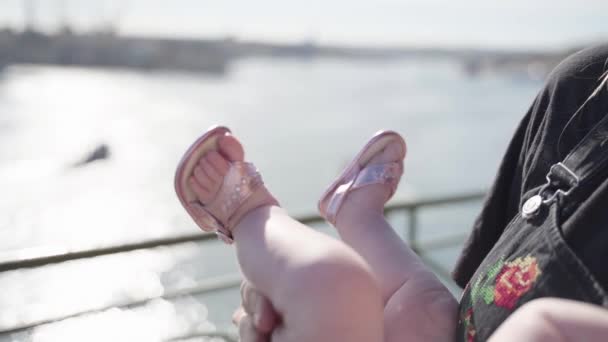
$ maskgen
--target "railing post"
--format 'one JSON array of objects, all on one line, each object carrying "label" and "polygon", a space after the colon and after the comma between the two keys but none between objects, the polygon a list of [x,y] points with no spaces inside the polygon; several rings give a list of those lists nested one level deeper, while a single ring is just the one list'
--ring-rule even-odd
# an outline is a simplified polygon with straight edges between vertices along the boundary
[{"label": "railing post", "polygon": [[416,254],[420,253],[417,238],[417,215],[418,207],[414,205],[408,208],[408,242],[411,248]]}]

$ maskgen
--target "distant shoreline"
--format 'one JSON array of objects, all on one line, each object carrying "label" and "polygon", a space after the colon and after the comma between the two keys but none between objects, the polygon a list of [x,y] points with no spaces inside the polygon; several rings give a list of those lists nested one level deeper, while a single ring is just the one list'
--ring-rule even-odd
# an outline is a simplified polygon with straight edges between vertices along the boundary
[{"label": "distant shoreline", "polygon": [[489,71],[528,73],[532,77],[542,77],[566,56],[580,48],[578,47],[555,51],[514,51],[495,49],[458,48],[374,47],[360,47],[329,45],[321,45],[311,41],[289,44],[242,41],[234,39],[181,39],[123,36],[110,32],[96,32],[79,35],[69,31],[53,34],[34,31],[17,32],[6,29],[0,31],[0,70],[2,65],[21,64],[39,64],[92,67],[112,67],[145,70],[168,70],[200,72],[220,75],[224,74],[234,60],[251,57],[291,58],[302,59],[329,58],[378,60],[415,58],[450,59],[462,63],[464,71],[473,76]]}]

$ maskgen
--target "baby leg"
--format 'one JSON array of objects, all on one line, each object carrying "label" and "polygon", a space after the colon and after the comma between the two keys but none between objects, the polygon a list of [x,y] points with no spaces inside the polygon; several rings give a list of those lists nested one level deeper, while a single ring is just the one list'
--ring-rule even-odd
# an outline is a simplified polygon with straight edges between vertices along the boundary
[{"label": "baby leg", "polygon": [[[244,202],[234,215],[237,222],[232,229],[239,262],[243,273],[250,283],[271,301],[273,306],[281,317],[281,325],[273,332],[273,341],[328,341],[379,342],[383,340],[383,307],[379,289],[365,261],[351,249],[341,242],[315,231],[291,218],[283,209],[275,205],[272,196],[262,185]],[[231,162],[244,160],[244,155],[241,145],[233,136],[227,135],[219,139],[219,152],[211,152],[201,158],[200,165],[194,172],[191,186],[202,204],[211,202],[221,185]]]},{"label": "baby leg", "polygon": [[[457,303],[451,294],[421,260],[400,238],[384,217],[383,206],[390,193],[390,188],[385,183],[367,186],[353,190],[345,199],[338,213],[335,225],[342,239],[365,259],[371,267],[380,285],[385,306],[385,331],[386,341],[401,341],[407,335],[413,341],[451,341],[456,324]],[[399,145],[394,143],[388,145],[371,159],[368,165],[396,162],[402,162],[403,154]]]}]

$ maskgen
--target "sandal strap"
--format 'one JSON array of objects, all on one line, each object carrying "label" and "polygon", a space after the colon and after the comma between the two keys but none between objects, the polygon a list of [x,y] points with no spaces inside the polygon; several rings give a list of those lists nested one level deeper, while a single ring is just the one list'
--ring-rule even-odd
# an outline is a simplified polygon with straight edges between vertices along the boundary
[{"label": "sandal strap", "polygon": [[388,163],[367,165],[367,166],[359,172],[353,185],[350,191],[370,185],[379,184],[386,184],[390,186],[390,197],[392,197],[395,191],[403,171],[403,165],[399,162],[392,162]]},{"label": "sandal strap", "polygon": [[334,225],[336,224],[337,216],[342,205],[348,194],[352,191],[367,186],[377,184],[385,184],[389,186],[390,192],[387,200],[391,198],[394,194],[398,185],[401,176],[403,172],[403,166],[402,162],[391,162],[387,163],[375,164],[368,165],[359,171],[355,173],[342,184],[338,186],[331,197],[328,202],[326,213],[326,219]]},{"label": "sandal strap", "polygon": [[[252,163],[244,162],[232,162],[220,188],[214,199],[206,205],[204,205],[197,201],[192,202],[188,205],[198,215],[195,215],[198,224],[217,234],[220,239],[227,243],[232,243],[233,241],[231,230],[231,219],[240,206],[264,183],[258,170]],[[218,209],[215,214],[210,212],[208,208]]]}]

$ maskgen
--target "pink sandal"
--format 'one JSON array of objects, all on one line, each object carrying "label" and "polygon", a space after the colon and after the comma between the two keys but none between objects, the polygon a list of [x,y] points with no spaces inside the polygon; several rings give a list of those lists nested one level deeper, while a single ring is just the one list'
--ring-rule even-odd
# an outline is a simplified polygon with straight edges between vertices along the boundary
[{"label": "pink sandal", "polygon": [[233,216],[237,210],[263,183],[262,178],[256,167],[252,163],[242,162],[232,162],[220,188],[212,202],[205,205],[198,200],[196,195],[189,185],[189,179],[192,175],[195,167],[202,156],[211,151],[218,150],[218,139],[231,131],[227,128],[222,126],[215,126],[210,129],[193,143],[193,144],[186,152],[178,165],[175,176],[174,184],[177,195],[182,205],[201,229],[207,232],[215,232],[221,240],[228,244],[233,242],[231,229],[235,224]]},{"label": "pink sandal", "polygon": [[[390,188],[390,194],[387,201],[393,196],[396,190],[401,176],[403,172],[403,159],[406,153],[406,144],[402,137],[397,133],[393,131],[379,131],[373,136],[341,174],[328,188],[321,197],[318,203],[318,208],[322,217],[335,226],[338,213],[345,199],[351,191],[373,184],[387,184]],[[393,162],[368,165],[368,162],[378,153],[391,143],[398,143],[402,148],[402,158],[400,162]]]}]

